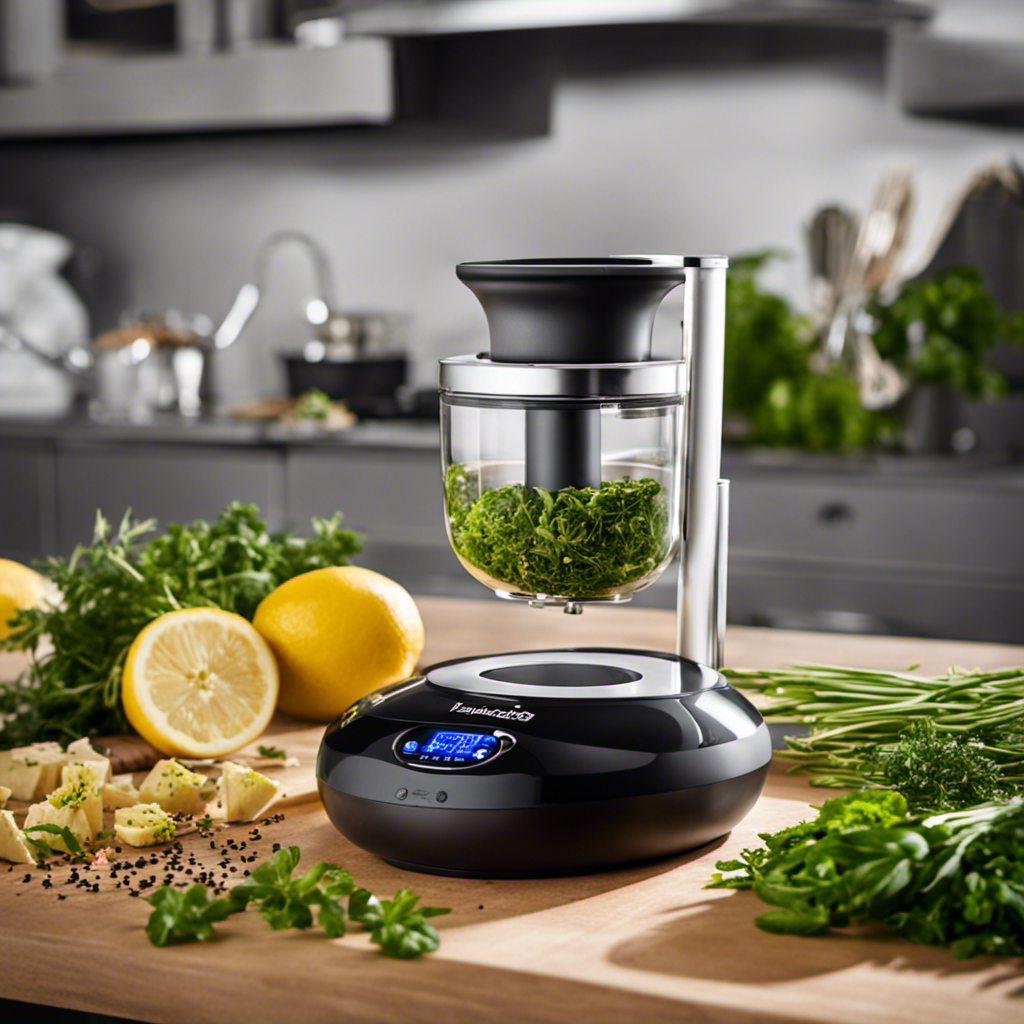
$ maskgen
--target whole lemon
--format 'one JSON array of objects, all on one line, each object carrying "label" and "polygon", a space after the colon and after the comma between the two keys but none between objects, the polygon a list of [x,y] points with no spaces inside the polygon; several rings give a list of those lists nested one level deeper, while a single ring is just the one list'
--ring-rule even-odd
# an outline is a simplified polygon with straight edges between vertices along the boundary
[{"label": "whole lemon", "polygon": [[4,639],[12,633],[8,623],[18,609],[37,606],[42,603],[46,593],[46,580],[30,568],[11,560],[0,559],[0,640]]},{"label": "whole lemon", "polygon": [[378,688],[405,678],[413,672],[424,645],[424,627],[414,600],[399,583],[366,568],[347,566],[314,570],[290,579],[267,596],[258,607],[252,623],[276,655],[280,673],[279,710],[300,718],[322,722],[331,721],[355,701]]}]

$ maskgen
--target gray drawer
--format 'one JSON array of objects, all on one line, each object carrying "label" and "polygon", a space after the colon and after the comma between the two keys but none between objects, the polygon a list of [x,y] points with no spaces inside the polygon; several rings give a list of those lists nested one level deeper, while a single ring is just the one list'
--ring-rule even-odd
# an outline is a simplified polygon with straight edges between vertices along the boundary
[{"label": "gray drawer", "polygon": [[933,572],[929,570],[888,572],[883,568],[852,569],[837,575],[827,563],[796,566],[773,565],[769,559],[749,560],[734,557],[730,563],[728,608],[729,622],[782,628],[850,632],[884,633],[1019,644],[1024,638],[1024,578],[1011,579],[993,574]]},{"label": "gray drawer", "polygon": [[54,553],[56,541],[54,509],[54,457],[52,445],[47,442],[3,440],[0,444],[0,556],[25,563]]},{"label": "gray drawer", "polygon": [[329,516],[338,511],[344,512],[344,525],[365,532],[374,544],[404,543],[448,547],[444,519],[439,457],[435,450],[414,451],[393,449],[331,450],[325,451],[294,449],[288,454],[286,495],[289,526],[298,530],[307,529],[311,516]]},{"label": "gray drawer", "polygon": [[1024,490],[945,480],[939,483],[872,479],[868,484],[819,478],[795,478],[775,474],[732,481],[730,548],[739,554],[828,561],[833,563],[880,564],[955,570],[986,570],[1017,576],[1024,570]]},{"label": "gray drawer", "polygon": [[283,521],[283,456],[276,451],[207,446],[93,445],[62,448],[57,455],[58,543],[63,554],[91,538],[96,510],[100,508],[109,519],[117,521],[129,507],[137,518],[156,517],[160,523],[186,522],[199,518],[213,518],[231,500],[257,504],[271,528],[280,528]]}]

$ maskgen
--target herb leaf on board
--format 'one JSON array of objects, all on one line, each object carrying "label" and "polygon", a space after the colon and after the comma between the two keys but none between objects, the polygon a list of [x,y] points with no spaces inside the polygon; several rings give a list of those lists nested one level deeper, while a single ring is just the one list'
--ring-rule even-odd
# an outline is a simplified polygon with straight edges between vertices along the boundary
[{"label": "herb leaf on board", "polygon": [[152,944],[161,948],[173,942],[193,940],[208,941],[214,937],[214,924],[222,921],[238,910],[227,898],[210,899],[209,890],[198,882],[183,890],[164,885],[146,899],[154,907],[146,926],[146,932]]},{"label": "herb leaf on board", "polygon": [[302,854],[297,846],[280,849],[268,860],[259,865],[246,880],[231,889],[227,897],[210,900],[208,889],[197,883],[184,892],[166,884],[147,900],[154,907],[146,931],[153,945],[196,938],[203,940],[213,938],[213,924],[254,905],[267,923],[276,930],[309,928],[313,923],[312,908],[316,908],[320,925],[329,939],[345,935],[347,919],[359,922],[385,954],[406,960],[437,950],[441,938],[426,919],[448,913],[449,908],[417,907],[419,897],[408,889],[400,890],[392,900],[379,900],[364,888],[356,889],[351,875],[337,865],[321,861],[300,877],[294,875]]},{"label": "herb leaf on board", "polygon": [[291,928],[305,929],[313,925],[312,907],[318,907],[320,923],[331,938],[344,934],[345,914],[339,902],[352,892],[354,885],[350,875],[342,869],[329,863],[319,863],[299,878],[292,877],[301,857],[300,848],[292,846],[280,850],[253,871],[249,878],[231,890],[230,898],[236,909],[243,909],[250,903],[254,904],[263,918],[276,930]]},{"label": "herb leaf on board", "polygon": [[24,831],[27,840],[40,858],[55,856],[63,852],[54,849],[44,840],[33,838],[29,833],[39,832],[57,836],[63,842],[73,862],[89,862],[89,855],[84,849],[75,835],[67,826],[60,826],[49,823],[42,823],[27,827]]},{"label": "herb leaf on board", "polygon": [[264,745],[260,744],[257,749],[259,756],[264,758],[273,759],[286,760],[288,755],[285,749],[273,746]]},{"label": "herb leaf on board", "polygon": [[436,950],[440,943],[440,936],[427,919],[449,913],[449,908],[417,907],[420,897],[406,887],[396,893],[393,899],[378,900],[365,889],[356,890],[350,899],[349,910],[350,916],[370,932],[371,941],[379,945],[387,955],[402,959],[413,958]]}]

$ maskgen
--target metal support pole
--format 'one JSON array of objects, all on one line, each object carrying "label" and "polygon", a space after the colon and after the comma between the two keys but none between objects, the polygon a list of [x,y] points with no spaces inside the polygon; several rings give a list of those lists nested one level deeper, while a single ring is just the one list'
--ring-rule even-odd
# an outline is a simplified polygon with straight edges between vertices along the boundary
[{"label": "metal support pole", "polygon": [[725,257],[686,257],[683,314],[683,357],[689,363],[690,382],[687,413],[685,487],[682,507],[680,571],[677,601],[677,654],[717,668],[724,642],[725,580],[720,578],[724,570],[727,527],[721,524],[728,513],[728,494],[720,489],[726,276],[728,263]]}]

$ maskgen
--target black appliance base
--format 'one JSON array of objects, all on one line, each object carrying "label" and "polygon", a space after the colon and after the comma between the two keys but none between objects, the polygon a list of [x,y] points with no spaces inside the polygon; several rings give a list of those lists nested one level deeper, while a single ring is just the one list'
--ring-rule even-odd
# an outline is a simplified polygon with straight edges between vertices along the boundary
[{"label": "black appliance base", "polygon": [[523,878],[560,876],[615,869],[674,856],[704,845],[728,833],[750,811],[762,791],[768,770],[768,766],[720,782],[675,791],[613,799],[520,808],[468,809],[404,806],[347,795],[320,782],[320,794],[330,820],[348,840],[398,867],[424,873],[471,878]]}]

